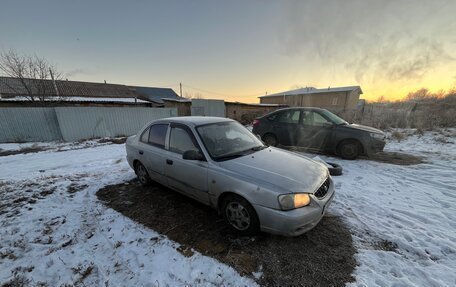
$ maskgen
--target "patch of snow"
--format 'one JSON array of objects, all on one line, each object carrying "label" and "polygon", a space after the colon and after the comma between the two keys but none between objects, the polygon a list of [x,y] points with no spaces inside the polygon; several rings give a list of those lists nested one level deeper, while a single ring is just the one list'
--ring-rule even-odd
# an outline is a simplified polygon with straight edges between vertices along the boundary
[{"label": "patch of snow", "polygon": [[[208,286],[235,286],[256,285],[251,279],[242,277],[230,267],[197,253],[191,257],[185,257],[177,251],[178,244],[106,207],[97,200],[95,192],[104,185],[121,183],[133,178],[134,174],[126,162],[124,145],[100,144],[94,142],[92,146],[77,144],[65,146],[61,152],[56,148],[42,152],[0,157],[0,286],[19,274],[32,283],[45,282],[51,287],[66,284],[104,285],[161,286],[199,285]],[[456,175],[455,164],[456,158],[455,129],[443,135],[447,140],[440,139],[442,132],[412,133],[402,141],[389,141],[384,150],[405,152],[426,157],[426,162],[418,165],[402,166],[364,160],[350,161],[319,155],[320,160],[338,163],[344,168],[344,175],[333,178],[337,192],[329,212],[343,218],[349,227],[358,250],[356,257],[359,265],[355,271],[356,282],[348,285],[355,286],[456,286]],[[6,146],[2,144],[0,148],[21,149],[20,145]],[[69,192],[72,186],[80,187],[79,191]],[[252,276],[262,276],[260,270]]]},{"label": "patch of snow", "polygon": [[455,142],[443,143],[435,139],[438,135],[433,132],[427,132],[423,135],[411,135],[400,141],[390,141],[384,149],[388,151],[398,151],[426,157],[426,162],[418,165],[402,166],[363,160],[352,161],[322,156],[324,160],[340,164],[344,170],[344,176],[333,177],[336,187],[336,194],[333,204],[329,209],[331,213],[342,217],[349,226],[358,251],[356,256],[359,264],[355,272],[356,280],[351,286],[456,286],[456,203],[456,146]]},{"label": "patch of snow", "polygon": [[178,244],[155,232],[106,207],[96,199],[95,191],[106,185],[122,183],[131,179],[135,176],[125,159],[125,145],[97,145],[82,149],[71,149],[60,152],[43,152],[0,157],[0,286],[18,276],[30,284],[35,285],[41,282],[49,286],[73,285],[98,286],[179,286],[194,285],[209,286],[251,286],[256,285],[252,279],[241,277],[234,269],[215,260],[197,253],[187,258],[177,251]]},{"label": "patch of snow", "polygon": [[316,156],[312,158],[313,160],[321,163],[325,165],[326,167],[331,168],[333,167],[325,161],[318,156]]}]

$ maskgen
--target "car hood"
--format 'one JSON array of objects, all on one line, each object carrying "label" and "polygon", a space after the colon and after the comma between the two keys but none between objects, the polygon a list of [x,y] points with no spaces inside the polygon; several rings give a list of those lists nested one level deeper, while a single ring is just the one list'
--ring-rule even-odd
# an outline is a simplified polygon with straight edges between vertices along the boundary
[{"label": "car hood", "polygon": [[346,127],[354,129],[361,130],[374,133],[378,133],[383,134],[383,131],[380,130],[372,127],[356,124],[350,124],[346,126],[344,127]]},{"label": "car hood", "polygon": [[320,163],[301,155],[276,148],[270,147],[249,155],[226,161],[220,163],[220,167],[249,178],[259,185],[266,185],[270,188],[279,193],[290,193],[301,192],[314,193],[319,186],[325,181],[329,174],[327,167]]}]

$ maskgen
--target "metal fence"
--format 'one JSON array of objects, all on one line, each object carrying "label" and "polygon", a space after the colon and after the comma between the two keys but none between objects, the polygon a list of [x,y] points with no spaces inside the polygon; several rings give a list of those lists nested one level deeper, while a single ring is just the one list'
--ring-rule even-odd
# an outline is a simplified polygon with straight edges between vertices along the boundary
[{"label": "metal fence", "polygon": [[225,117],[225,105],[224,100],[201,99],[192,99],[191,110],[191,115],[194,116],[210,116]]},{"label": "metal fence", "polygon": [[54,108],[0,108],[0,142],[18,142],[41,141],[48,141],[59,140],[62,138]]},{"label": "metal fence", "polygon": [[173,116],[177,116],[177,108],[154,108],[132,107],[68,107],[40,108],[36,108],[0,108],[0,142],[16,142],[49,141],[57,140],[74,141],[93,138],[104,137],[127,136],[134,134],[144,125],[151,120]]}]

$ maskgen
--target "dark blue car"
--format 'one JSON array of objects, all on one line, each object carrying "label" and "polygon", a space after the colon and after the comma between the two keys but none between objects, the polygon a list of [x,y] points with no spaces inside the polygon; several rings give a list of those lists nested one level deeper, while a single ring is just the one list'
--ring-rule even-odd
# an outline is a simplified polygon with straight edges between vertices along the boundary
[{"label": "dark blue car", "polygon": [[289,108],[277,110],[254,120],[253,125],[253,133],[260,136],[265,143],[271,146],[283,145],[286,146],[300,146],[313,150],[327,153],[336,154],[345,159],[355,159],[360,155],[368,155],[377,152],[382,151],[385,145],[385,134],[381,131],[371,127],[354,124],[350,124],[344,120],[327,110],[319,108],[300,108]]}]

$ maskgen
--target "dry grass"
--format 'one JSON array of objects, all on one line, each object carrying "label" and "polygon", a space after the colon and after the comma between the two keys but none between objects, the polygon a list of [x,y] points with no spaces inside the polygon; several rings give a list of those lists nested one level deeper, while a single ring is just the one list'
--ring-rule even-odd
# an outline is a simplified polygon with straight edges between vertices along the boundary
[{"label": "dry grass", "polygon": [[386,102],[368,103],[361,109],[340,114],[343,118],[351,122],[372,126],[383,130],[391,128],[416,128],[421,132],[427,130],[432,130],[439,128],[456,127],[456,94],[449,94],[445,97],[427,97],[397,102]]},{"label": "dry grass", "polygon": [[392,138],[400,142],[402,140],[406,138],[406,135],[405,134],[398,131],[393,131],[391,135]]}]

